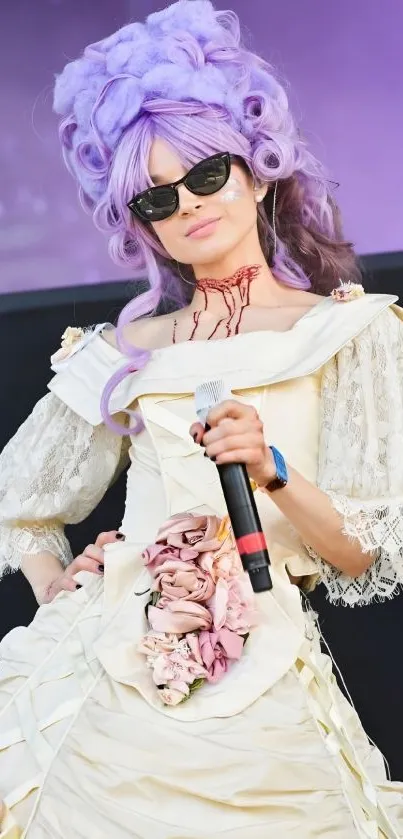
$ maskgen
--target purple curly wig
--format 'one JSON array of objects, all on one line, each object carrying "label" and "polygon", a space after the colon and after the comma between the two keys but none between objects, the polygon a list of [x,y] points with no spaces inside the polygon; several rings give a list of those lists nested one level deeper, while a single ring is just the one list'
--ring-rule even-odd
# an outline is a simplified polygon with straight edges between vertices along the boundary
[{"label": "purple curly wig", "polygon": [[135,23],[127,25],[109,37],[86,48],[81,58],[68,64],[56,81],[53,109],[61,116],[60,135],[65,162],[78,182],[81,202],[93,215],[96,226],[110,235],[109,250],[113,261],[127,267],[135,278],[148,278],[149,289],[132,300],[120,314],[117,330],[118,347],[130,360],[106,387],[102,400],[102,410],[106,423],[121,433],[122,429],[109,417],[108,402],[114,387],[129,373],[144,367],[150,354],[127,343],[123,336],[123,327],[131,321],[155,311],[163,297],[171,298],[179,308],[183,304],[185,291],[176,267],[152,232],[134,220],[126,205],[133,195],[151,185],[148,169],[149,150],[155,137],[162,138],[174,147],[187,169],[201,159],[222,150],[243,157],[258,183],[278,182],[276,227],[277,237],[276,254],[272,254],[273,232],[270,226],[270,191],[259,211],[259,233],[263,250],[277,279],[290,286],[326,293],[342,279],[356,279],[359,273],[351,245],[342,240],[339,216],[323,169],[302,141],[289,110],[287,96],[266,61],[242,47],[238,17],[232,11],[216,12],[209,0],[180,0],[162,11],[149,16],[144,24]]}]

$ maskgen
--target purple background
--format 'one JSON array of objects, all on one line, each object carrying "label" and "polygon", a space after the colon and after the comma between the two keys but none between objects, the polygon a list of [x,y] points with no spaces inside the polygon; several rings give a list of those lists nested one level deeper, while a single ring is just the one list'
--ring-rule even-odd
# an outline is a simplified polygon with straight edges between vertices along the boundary
[{"label": "purple background", "polygon": [[[249,43],[275,64],[291,85],[291,100],[304,132],[318,155],[326,162],[333,178],[341,183],[338,196],[344,214],[346,234],[353,239],[360,254],[403,249],[403,184],[402,111],[403,63],[401,41],[403,6],[401,0],[340,0],[336,3],[325,3],[318,0],[231,0],[216,0],[218,9],[231,5],[241,16]],[[124,276],[108,259],[106,241],[79,207],[74,185],[61,163],[57,134],[57,124],[51,110],[53,75],[70,59],[74,59],[88,42],[96,41],[131,19],[140,19],[163,5],[160,0],[3,0],[0,21],[1,126],[0,131],[0,292],[96,283]]]}]

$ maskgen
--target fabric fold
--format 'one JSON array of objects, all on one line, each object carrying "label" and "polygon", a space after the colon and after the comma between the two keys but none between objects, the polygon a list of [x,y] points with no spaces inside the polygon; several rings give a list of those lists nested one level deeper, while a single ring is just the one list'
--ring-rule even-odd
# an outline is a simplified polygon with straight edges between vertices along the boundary
[{"label": "fabric fold", "polygon": [[[398,299],[394,295],[367,295],[344,304],[326,297],[297,322],[292,329],[285,332],[267,331],[244,333],[223,340],[187,342],[185,354],[181,344],[176,344],[154,351],[145,368],[128,376],[115,388],[110,401],[111,413],[117,413],[134,404],[140,396],[158,393],[194,393],[195,387],[207,378],[209,369],[224,380],[230,390],[258,387],[307,375],[320,368],[349,341],[355,337],[383,311]],[[49,383],[49,389],[81,416],[93,425],[101,424],[100,399],[107,380],[128,360],[117,350],[94,332],[93,339],[64,363],[63,368]]]},{"label": "fabric fold", "polygon": [[376,599],[388,598],[399,592],[403,579],[403,471],[401,467],[401,455],[403,448],[403,311],[394,306],[394,312],[388,311],[375,320],[357,339],[344,347],[326,366],[322,381],[320,453],[317,484],[328,496],[341,518],[343,531],[350,539],[356,539],[364,552],[372,556],[373,561],[364,573],[354,578],[331,566],[310,550],[332,601],[352,605],[365,605]]}]

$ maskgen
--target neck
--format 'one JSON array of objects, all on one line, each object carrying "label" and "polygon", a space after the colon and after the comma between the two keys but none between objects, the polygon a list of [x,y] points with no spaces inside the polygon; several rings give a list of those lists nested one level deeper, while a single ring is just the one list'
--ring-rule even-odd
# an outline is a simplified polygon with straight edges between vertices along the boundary
[{"label": "neck", "polygon": [[275,278],[267,264],[258,239],[257,231],[253,231],[252,236],[248,236],[239,246],[219,260],[211,264],[194,266],[194,272],[196,279],[196,288],[191,307],[195,310],[207,310],[214,314],[221,315],[226,311],[228,304],[226,298],[231,293],[236,308],[248,305],[265,307],[274,306],[278,304],[284,291],[282,286]]},{"label": "neck", "polygon": [[230,296],[236,308],[252,305],[250,306],[268,307],[278,305],[280,301],[282,292],[281,286],[276,280],[268,266],[263,260],[261,264],[247,264],[239,266],[232,274],[226,275],[222,273],[214,276],[209,275],[196,278],[196,286],[192,304],[193,310],[206,310],[219,316],[226,311],[228,304],[228,296]]}]

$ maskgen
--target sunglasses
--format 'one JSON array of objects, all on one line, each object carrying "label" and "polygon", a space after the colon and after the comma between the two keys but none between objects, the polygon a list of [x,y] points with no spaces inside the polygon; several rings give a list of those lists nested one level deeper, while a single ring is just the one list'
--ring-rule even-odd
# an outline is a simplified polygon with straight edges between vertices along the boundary
[{"label": "sunglasses", "polygon": [[231,167],[231,155],[226,152],[213,155],[199,162],[182,178],[171,184],[152,187],[134,196],[127,205],[133,214],[145,222],[155,222],[167,219],[175,213],[179,206],[179,199],[178,186],[184,184],[191,193],[201,196],[214,194],[221,190],[229,179]]}]

